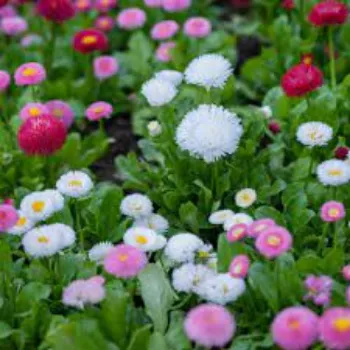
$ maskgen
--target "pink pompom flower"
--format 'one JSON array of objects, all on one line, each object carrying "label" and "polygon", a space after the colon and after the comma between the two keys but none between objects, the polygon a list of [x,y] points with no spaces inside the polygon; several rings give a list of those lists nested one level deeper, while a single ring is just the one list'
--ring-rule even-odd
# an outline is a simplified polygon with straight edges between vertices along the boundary
[{"label": "pink pompom flower", "polygon": [[122,278],[132,278],[138,275],[139,272],[144,269],[147,264],[147,257],[145,253],[139,249],[135,247],[128,245],[124,244],[120,244],[110,250],[105,258],[104,263],[104,267],[107,272],[117,277]]},{"label": "pink pompom flower", "polygon": [[203,38],[207,36],[211,33],[212,29],[211,23],[208,19],[201,17],[192,17],[187,20],[184,24],[184,32],[187,36],[197,38]]},{"label": "pink pompom flower", "polygon": [[346,281],[350,281],[350,265],[345,265],[342,270],[342,272],[343,276]]},{"label": "pink pompom flower", "polygon": [[17,68],[17,69],[14,76],[16,85],[21,86],[31,85],[35,85],[39,84],[45,80],[46,78],[46,73],[45,69],[41,64],[34,62],[29,62],[31,63],[26,63]]},{"label": "pink pompom flower", "polygon": [[325,311],[321,318],[319,323],[320,337],[326,348],[336,350],[346,350],[350,348],[350,308],[335,307],[337,308],[331,308]]},{"label": "pink pompom flower", "polygon": [[259,219],[261,220],[257,220],[250,224],[248,228],[248,236],[251,237],[255,238],[259,236],[262,232],[268,229],[268,228],[276,226],[276,224],[274,220],[270,219]]},{"label": "pink pompom flower", "polygon": [[8,72],[1,70],[0,73],[0,92],[4,91],[9,87],[11,80],[10,74]]},{"label": "pink pompom flower", "polygon": [[283,350],[306,350],[318,339],[318,318],[316,314],[307,308],[299,306],[297,307],[292,307],[285,309],[276,316],[272,324],[271,330],[274,342],[280,346]]},{"label": "pink pompom flower", "polygon": [[184,324],[184,328],[188,338],[198,344],[208,348],[215,347],[223,347],[231,340],[235,332],[236,327],[235,320],[228,310],[226,310],[223,306],[211,304],[202,304],[192,309],[187,315]]},{"label": "pink pompom flower", "polygon": [[114,27],[115,22],[114,21],[112,17],[108,16],[101,16],[97,18],[95,22],[95,27],[100,30],[104,32],[108,32],[112,30]]},{"label": "pink pompom flower", "polygon": [[163,0],[163,9],[168,12],[179,12],[189,8],[191,6],[192,2],[192,0]]},{"label": "pink pompom flower", "polygon": [[329,201],[325,203],[324,203],[321,208],[321,217],[323,221],[328,222],[335,222],[340,220],[344,218],[345,216],[345,210],[344,206],[341,202],[333,201]]},{"label": "pink pompom flower", "polygon": [[163,62],[167,62],[171,61],[172,57],[171,52],[176,46],[176,43],[174,42],[165,42],[160,44],[156,51],[156,56],[157,60]]},{"label": "pink pompom flower", "polygon": [[67,129],[71,126],[74,120],[75,116],[74,112],[70,105],[63,101],[59,100],[53,100],[46,103],[46,107],[48,110],[50,115],[57,118],[61,120]]},{"label": "pink pompom flower", "polygon": [[112,106],[108,103],[101,101],[92,104],[87,108],[85,114],[87,118],[88,119],[92,121],[101,120],[99,119],[105,118],[109,118],[113,112],[113,110]]},{"label": "pink pompom flower", "polygon": [[327,276],[322,276],[318,277],[313,275],[309,275],[305,280],[304,285],[308,292],[303,299],[307,300],[311,300],[317,305],[327,306],[330,302],[331,294],[333,284],[333,280]]},{"label": "pink pompom flower", "polygon": [[243,239],[247,234],[247,230],[248,226],[245,224],[237,224],[233,226],[232,226],[228,232],[227,233],[227,240],[230,242],[235,242]]},{"label": "pink pompom flower", "polygon": [[114,75],[118,72],[119,68],[118,62],[117,59],[112,56],[102,56],[94,59],[94,63],[93,64],[95,77],[100,80],[103,80],[108,78]]},{"label": "pink pompom flower", "polygon": [[151,31],[151,37],[155,40],[164,40],[172,38],[178,31],[179,30],[179,26],[177,22],[172,20],[165,20],[160,22],[159,22],[154,25]]},{"label": "pink pompom flower", "polygon": [[74,4],[74,7],[77,12],[86,12],[90,10],[92,6],[91,1],[92,0],[76,0]]},{"label": "pink pompom flower", "polygon": [[34,117],[38,117],[43,115],[48,114],[48,109],[44,104],[40,103],[27,103],[21,110],[19,114],[21,120],[25,121],[26,120],[29,118]]},{"label": "pink pompom flower", "polygon": [[245,278],[247,275],[249,270],[250,264],[250,260],[248,256],[246,255],[237,255],[232,261],[229,268],[229,273],[231,277],[238,278]]},{"label": "pink pompom flower", "polygon": [[265,257],[269,259],[274,258],[281,255],[290,249],[292,245],[292,237],[290,233],[285,229],[279,226],[275,226],[269,228],[261,233],[257,238],[255,242],[255,246],[259,253]]},{"label": "pink pompom flower", "polygon": [[144,11],[138,8],[129,8],[120,12],[118,16],[117,17],[117,23],[119,27],[124,29],[129,30],[140,28],[145,24],[146,20],[146,15]]},{"label": "pink pompom flower", "polygon": [[163,3],[163,0],[144,0],[144,4],[148,7],[153,8],[158,8],[162,7]]},{"label": "pink pompom flower", "polygon": [[0,204],[0,232],[5,232],[13,227],[17,222],[19,218],[19,216],[16,210],[12,205],[6,204]]},{"label": "pink pompom flower", "polygon": [[28,27],[26,20],[21,17],[17,16],[15,17],[6,17],[1,20],[1,30],[7,35],[11,36],[15,36],[20,34],[26,31]]}]

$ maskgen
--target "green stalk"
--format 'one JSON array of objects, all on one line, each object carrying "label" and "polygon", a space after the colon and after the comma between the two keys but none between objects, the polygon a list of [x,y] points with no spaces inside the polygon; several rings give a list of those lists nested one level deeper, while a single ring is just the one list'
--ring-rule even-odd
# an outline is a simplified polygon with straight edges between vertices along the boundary
[{"label": "green stalk", "polygon": [[48,49],[45,60],[45,66],[49,76],[51,73],[54,57],[56,45],[57,40],[58,28],[56,23],[52,22],[51,27],[50,35],[50,39],[48,45]]},{"label": "green stalk", "polygon": [[305,0],[300,0],[300,9],[299,14],[300,18],[301,30],[301,35],[304,31],[305,17]]},{"label": "green stalk", "polygon": [[331,86],[333,90],[336,88],[336,79],[335,60],[334,44],[333,35],[333,28],[334,27],[330,26],[327,28],[328,32],[328,44],[329,48],[330,64],[330,70]]}]

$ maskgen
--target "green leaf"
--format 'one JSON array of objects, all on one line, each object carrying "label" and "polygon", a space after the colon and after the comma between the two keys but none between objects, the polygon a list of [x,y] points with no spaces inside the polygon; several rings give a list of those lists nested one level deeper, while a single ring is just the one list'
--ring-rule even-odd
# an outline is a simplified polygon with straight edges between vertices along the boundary
[{"label": "green leaf", "polygon": [[344,249],[342,248],[333,248],[324,258],[321,265],[324,273],[326,274],[333,275],[339,273],[344,265],[345,260],[345,256]]},{"label": "green leaf", "polygon": [[149,344],[148,349],[149,350],[161,350],[168,349],[168,345],[167,345],[165,337],[161,334],[157,332],[156,332],[151,335]]},{"label": "green leaf", "polygon": [[192,345],[185,334],[183,326],[184,320],[184,313],[181,311],[173,311],[170,316],[170,324],[167,332],[165,337],[168,345],[168,350],[190,350]]},{"label": "green leaf", "polygon": [[16,310],[19,314],[25,312],[29,310],[37,303],[41,300],[47,299],[51,293],[51,286],[47,285],[37,282],[31,282],[24,286],[21,290],[17,297],[16,304]]},{"label": "green leaf", "polygon": [[199,231],[198,213],[198,209],[192,202],[188,202],[186,203],[181,205],[179,211],[180,220],[190,228],[190,230],[194,232],[194,233],[198,233]]},{"label": "green leaf", "polygon": [[132,336],[129,344],[127,348],[127,350],[134,350],[147,349],[150,339],[151,334],[150,330],[152,327],[151,325],[147,325],[135,331]]},{"label": "green leaf", "polygon": [[265,206],[261,206],[263,207],[259,207],[255,212],[255,215],[256,219],[270,218],[276,221],[276,223],[277,223],[282,226],[285,226],[286,224],[283,214],[279,212],[279,211],[272,207]]},{"label": "green leaf", "polygon": [[4,339],[10,336],[13,332],[12,328],[6,323],[2,321],[0,321],[0,339]]}]

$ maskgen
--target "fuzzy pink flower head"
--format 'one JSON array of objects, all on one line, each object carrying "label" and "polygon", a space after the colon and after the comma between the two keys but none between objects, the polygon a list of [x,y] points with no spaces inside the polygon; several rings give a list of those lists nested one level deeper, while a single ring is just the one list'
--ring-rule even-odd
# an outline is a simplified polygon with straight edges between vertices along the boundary
[{"label": "fuzzy pink flower head", "polygon": [[48,114],[48,109],[44,104],[40,103],[27,103],[21,110],[19,114],[21,120],[25,121],[26,120],[32,117],[38,117],[43,115]]},{"label": "fuzzy pink flower head", "polygon": [[325,347],[334,350],[346,350],[350,348],[350,308],[337,307],[326,310],[320,319],[319,326],[320,336],[320,340],[324,343]]},{"label": "fuzzy pink flower head", "polygon": [[187,36],[195,38],[203,38],[207,36],[211,33],[212,29],[211,22],[207,19],[203,17],[192,17],[187,20],[184,24],[184,32]]},{"label": "fuzzy pink flower head", "polygon": [[309,275],[305,280],[304,285],[307,290],[307,294],[305,295],[304,300],[311,300],[317,305],[321,305],[325,306],[330,303],[331,293],[333,284],[333,280],[327,276],[322,276],[318,277],[313,275]]},{"label": "fuzzy pink flower head", "polygon": [[75,115],[73,110],[70,105],[63,101],[59,100],[53,100],[46,103],[46,107],[48,110],[50,115],[57,118],[61,120],[67,129],[71,126],[74,121]]},{"label": "fuzzy pink flower head", "polygon": [[245,278],[247,275],[249,270],[250,264],[250,260],[248,256],[246,255],[237,255],[232,261],[229,268],[229,275],[235,278]]},{"label": "fuzzy pink flower head", "polygon": [[14,17],[17,16],[17,12],[15,8],[11,5],[5,5],[7,6],[0,7],[0,18],[10,17]]},{"label": "fuzzy pink flower head", "polygon": [[228,241],[231,242],[235,242],[241,240],[247,236],[247,230],[248,226],[247,225],[242,223],[243,224],[237,224],[231,227],[226,236]]},{"label": "fuzzy pink flower head", "polygon": [[94,121],[99,120],[103,118],[110,118],[113,112],[113,109],[111,104],[101,101],[92,104],[87,108],[85,114],[88,120]]},{"label": "fuzzy pink flower head", "polygon": [[16,210],[12,205],[6,204],[0,204],[0,232],[4,232],[12,228],[17,222],[19,218],[18,214]]},{"label": "fuzzy pink flower head", "polygon": [[11,80],[10,74],[8,72],[1,70],[0,71],[0,92],[4,91],[9,87]]},{"label": "fuzzy pink flower head", "polygon": [[39,84],[45,80],[46,78],[46,73],[45,69],[41,64],[34,62],[29,62],[31,63],[26,63],[17,68],[17,69],[14,76],[16,85],[21,86],[31,85],[35,85]]},{"label": "fuzzy pink flower head", "polygon": [[248,228],[248,236],[251,237],[255,238],[259,236],[262,232],[268,229],[268,228],[276,226],[276,224],[274,220],[270,219],[259,219],[261,220],[257,220],[250,224]]},{"label": "fuzzy pink flower head", "polygon": [[323,221],[328,222],[335,222],[340,220],[344,218],[345,216],[345,209],[344,205],[340,202],[334,201],[329,201],[325,203],[324,203],[321,208],[321,217]]},{"label": "fuzzy pink flower head", "polygon": [[94,70],[94,74],[97,79],[102,80],[106,79],[110,77],[111,77],[117,73],[119,69],[119,65],[117,59],[112,56],[102,56],[94,59],[94,64],[93,62]]},{"label": "fuzzy pink flower head", "polygon": [[144,0],[144,4],[148,7],[153,8],[158,8],[162,7],[163,3],[163,0]]},{"label": "fuzzy pink flower head", "polygon": [[299,306],[297,307],[292,307],[285,309],[276,316],[272,324],[271,330],[274,342],[280,346],[283,350],[306,350],[318,339],[318,318],[316,314],[307,308]]},{"label": "fuzzy pink flower head", "polygon": [[292,245],[292,236],[285,228],[277,226],[269,228],[261,233],[257,238],[255,242],[255,246],[259,253],[265,257],[269,259],[277,257],[281,255],[290,249]]},{"label": "fuzzy pink flower head", "polygon": [[234,317],[223,306],[211,304],[203,304],[194,308],[188,313],[184,322],[184,328],[188,338],[198,344],[208,348],[215,347],[223,347],[231,340],[234,335],[236,327]]},{"label": "fuzzy pink flower head", "polygon": [[117,6],[117,0],[96,0],[95,5],[95,9],[100,12],[107,12],[111,10],[115,7]]},{"label": "fuzzy pink flower head", "polygon": [[96,28],[104,32],[108,32],[112,30],[114,27],[115,23],[113,18],[109,16],[101,16],[96,19],[95,24],[94,24]]},{"label": "fuzzy pink flower head", "polygon": [[15,36],[20,34],[26,31],[28,27],[27,22],[26,20],[21,17],[17,16],[15,17],[6,17],[1,20],[1,30],[7,35],[11,36]]},{"label": "fuzzy pink flower head", "polygon": [[168,12],[179,12],[189,8],[191,6],[192,2],[192,0],[163,0],[163,9]]},{"label": "fuzzy pink flower head", "polygon": [[76,0],[74,4],[74,7],[77,12],[86,12],[90,10],[92,6],[91,0]]},{"label": "fuzzy pink flower head", "polygon": [[160,44],[156,51],[156,56],[157,60],[163,62],[167,62],[171,61],[172,57],[171,52],[176,46],[176,43],[174,42],[165,42]]},{"label": "fuzzy pink flower head", "polygon": [[350,281],[350,265],[345,265],[342,270],[342,272],[343,276],[346,281]]},{"label": "fuzzy pink flower head", "polygon": [[132,278],[136,276],[144,269],[147,264],[147,257],[145,253],[139,249],[135,247],[129,245],[123,244],[119,244],[110,250],[106,257],[104,261],[104,267],[107,272],[117,277],[122,278]]},{"label": "fuzzy pink flower head", "polygon": [[165,20],[160,22],[159,22],[154,25],[151,31],[151,37],[155,40],[164,40],[172,38],[178,31],[179,30],[179,26],[177,22],[173,20]]},{"label": "fuzzy pink flower head", "polygon": [[120,12],[118,16],[117,17],[117,23],[119,27],[124,29],[129,30],[140,28],[145,24],[146,20],[146,15],[144,11],[138,8],[129,8]]}]

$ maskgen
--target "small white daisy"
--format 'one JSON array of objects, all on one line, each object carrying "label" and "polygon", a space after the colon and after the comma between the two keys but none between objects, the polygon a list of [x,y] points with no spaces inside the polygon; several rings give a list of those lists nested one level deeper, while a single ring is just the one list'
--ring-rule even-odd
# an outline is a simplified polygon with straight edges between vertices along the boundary
[{"label": "small white daisy", "polygon": [[157,238],[157,233],[153,230],[143,227],[132,227],[126,231],[123,237],[124,243],[135,247],[145,252],[153,250],[154,245],[156,244]]},{"label": "small white daisy", "polygon": [[180,85],[181,84],[183,79],[183,75],[182,73],[175,70],[163,70],[161,71],[160,71],[155,74],[155,78],[167,81],[171,83],[176,87]]},{"label": "small white daisy", "polygon": [[235,198],[235,202],[238,207],[243,208],[247,208],[251,206],[256,200],[257,198],[257,194],[255,190],[250,188],[245,188],[236,193]]},{"label": "small white daisy", "polygon": [[165,105],[172,101],[174,99],[178,92],[175,86],[170,82],[165,80],[153,78],[142,85],[141,92],[147,100],[150,105],[154,107],[157,107]]},{"label": "small white daisy", "polygon": [[147,217],[151,215],[153,211],[153,207],[152,203],[148,197],[147,196],[135,193],[127,196],[122,200],[120,207],[122,214],[132,217],[136,219],[142,217]]},{"label": "small white daisy", "polygon": [[85,173],[81,171],[70,171],[60,177],[56,184],[56,186],[59,192],[69,197],[77,198],[82,197],[86,195],[90,192],[93,187],[93,183],[90,177]]},{"label": "small white daisy", "polygon": [[12,228],[8,230],[8,233],[12,235],[20,235],[27,232],[32,229],[35,225],[36,222],[25,215],[22,211],[18,211],[19,218],[18,219],[16,224]]},{"label": "small white daisy", "polygon": [[167,240],[163,235],[159,234],[158,234],[156,238],[156,240],[153,246],[151,247],[150,247],[149,251],[153,252],[156,251],[163,249],[166,245],[167,244]]},{"label": "small white daisy", "polygon": [[54,234],[59,236],[61,240],[61,242],[60,249],[64,249],[74,244],[76,239],[76,234],[74,230],[69,226],[64,224],[58,223],[54,224],[48,225],[45,227],[49,230]]},{"label": "small white daisy", "polygon": [[136,220],[133,224],[134,227],[146,227],[156,231],[156,232],[161,234],[166,232],[167,231],[169,227],[169,223],[167,219],[162,216],[158,214],[151,214],[151,215],[145,218],[140,218]]},{"label": "small white daisy", "polygon": [[96,244],[89,250],[88,255],[90,260],[95,262],[99,265],[102,265],[106,256],[113,247],[113,244],[110,242],[101,242],[97,244]]},{"label": "small white daisy", "polygon": [[243,213],[238,213],[229,218],[224,222],[224,229],[225,231],[229,231],[234,225],[241,224],[249,224],[253,222],[253,218],[247,214]]},{"label": "small white daisy", "polygon": [[162,131],[162,128],[159,122],[155,120],[150,122],[149,122],[147,126],[148,132],[151,137],[155,137],[160,135]]},{"label": "small white daisy", "polygon": [[49,196],[53,203],[55,208],[55,211],[61,211],[64,207],[64,198],[59,191],[53,189],[50,189],[42,191],[42,193],[46,194]]},{"label": "small white daisy", "polygon": [[188,84],[192,84],[204,87],[205,89],[209,90],[212,88],[223,88],[226,83],[228,79],[233,73],[233,69],[231,63],[221,55],[217,54],[207,54],[198,57],[191,62],[188,66],[185,71],[185,79]]},{"label": "small white daisy", "polygon": [[225,210],[220,210],[212,213],[209,217],[209,221],[211,224],[218,225],[224,224],[224,223],[226,220],[234,215],[234,213],[233,211],[228,209],[223,209]]},{"label": "small white daisy", "polygon": [[325,161],[318,165],[317,170],[317,175],[319,180],[323,185],[336,186],[342,185],[348,183],[350,179],[350,167],[344,161],[335,159],[330,159],[332,160]]},{"label": "small white daisy", "polygon": [[312,147],[317,146],[326,146],[333,136],[333,129],[328,125],[324,123],[320,122],[308,122],[300,125],[297,131],[296,137],[299,142],[306,146]]},{"label": "small white daisy", "polygon": [[54,203],[51,196],[44,192],[33,192],[23,198],[20,205],[20,209],[23,214],[24,215],[32,220],[37,221],[45,220],[48,218],[56,211]]}]

